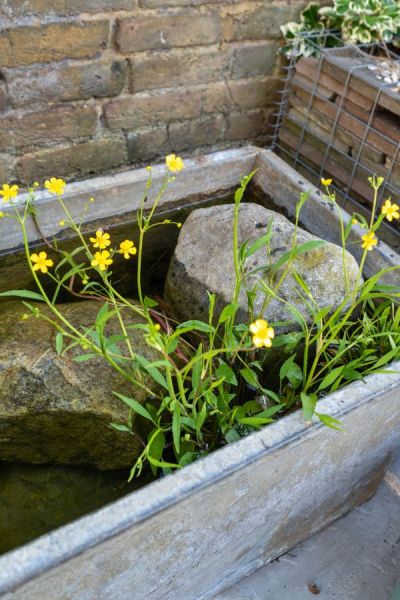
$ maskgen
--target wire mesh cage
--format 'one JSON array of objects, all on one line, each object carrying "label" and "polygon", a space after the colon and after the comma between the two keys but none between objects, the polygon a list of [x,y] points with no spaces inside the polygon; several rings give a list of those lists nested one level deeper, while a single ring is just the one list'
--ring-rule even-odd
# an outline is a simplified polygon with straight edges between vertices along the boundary
[{"label": "wire mesh cage", "polygon": [[[270,147],[292,166],[317,185],[322,177],[332,178],[338,200],[347,211],[361,213],[368,218],[372,204],[372,190],[367,179],[374,175],[385,177],[379,195],[379,206],[390,196],[394,202],[400,203],[400,57],[382,44],[372,44],[357,46],[345,45],[335,32],[318,33],[306,39],[312,56],[297,58],[294,51],[289,61],[277,105],[276,119],[270,141]],[[385,221],[380,235],[395,249],[400,249],[400,233],[397,221],[389,222]]]}]

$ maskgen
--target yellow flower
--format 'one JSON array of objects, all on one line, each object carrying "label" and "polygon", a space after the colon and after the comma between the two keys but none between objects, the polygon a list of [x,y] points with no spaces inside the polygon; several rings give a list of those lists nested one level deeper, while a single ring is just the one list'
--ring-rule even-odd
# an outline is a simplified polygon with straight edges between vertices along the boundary
[{"label": "yellow flower", "polygon": [[327,186],[331,185],[332,183],[332,179],[329,179],[321,178],[321,181],[322,185]]},{"label": "yellow flower", "polygon": [[160,324],[156,323],[154,326],[157,331],[159,331],[161,328]]},{"label": "yellow flower", "polygon": [[104,232],[102,229],[100,229],[96,231],[95,238],[91,237],[90,240],[95,248],[100,248],[98,249],[103,250],[108,247],[111,243],[109,234]]},{"label": "yellow flower", "polygon": [[60,226],[65,226],[65,220],[60,220],[59,223]]},{"label": "yellow flower", "polygon": [[180,222],[179,222],[176,224],[178,228],[181,228],[182,227],[182,223]]},{"label": "yellow flower", "polygon": [[52,267],[54,263],[52,260],[47,258],[47,252],[40,252],[39,254],[34,253],[30,257],[31,262],[34,263],[32,267],[34,271],[40,270],[43,274],[48,272],[48,267]]},{"label": "yellow flower", "polygon": [[268,322],[263,319],[259,319],[250,325],[250,330],[253,335],[253,343],[257,348],[264,346],[268,348],[272,347],[272,340],[275,335],[274,329],[272,327],[268,327]]},{"label": "yellow flower", "polygon": [[364,235],[363,235],[361,239],[363,240],[362,247],[368,251],[371,251],[378,242],[378,240],[376,237],[374,232],[371,231]]},{"label": "yellow flower", "polygon": [[394,219],[399,219],[400,217],[399,207],[400,206],[395,203],[391,203],[391,199],[390,198],[385,201],[385,202],[382,208],[382,214],[386,215],[387,220],[391,222]]},{"label": "yellow flower", "polygon": [[17,185],[13,185],[11,186],[7,184],[3,184],[2,188],[0,191],[0,193],[3,197],[3,201],[7,202],[8,201],[12,198],[16,197],[19,189]]},{"label": "yellow flower", "polygon": [[136,254],[137,250],[134,246],[134,242],[129,240],[124,241],[120,243],[120,248],[118,252],[123,255],[125,259],[128,259]]},{"label": "yellow flower", "polygon": [[352,219],[352,223],[353,225],[357,225],[358,224],[358,220],[357,219],[353,217]]},{"label": "yellow flower", "polygon": [[48,191],[55,194],[60,196],[63,195],[66,184],[64,180],[53,177],[49,179],[51,180],[46,180],[45,182],[45,186]]},{"label": "yellow flower", "polygon": [[108,266],[112,264],[113,260],[111,258],[110,252],[106,250],[101,251],[103,252],[96,252],[94,256],[94,258],[91,263],[92,267],[98,267],[102,271],[106,270]]},{"label": "yellow flower", "polygon": [[171,172],[177,172],[181,171],[184,167],[183,159],[179,157],[174,154],[169,154],[171,155],[166,156],[166,164],[168,168]]}]

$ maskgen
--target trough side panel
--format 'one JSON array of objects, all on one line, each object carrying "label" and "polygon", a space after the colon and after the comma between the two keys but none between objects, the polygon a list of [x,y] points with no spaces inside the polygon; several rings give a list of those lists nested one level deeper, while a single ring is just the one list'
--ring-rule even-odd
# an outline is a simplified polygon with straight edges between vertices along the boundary
[{"label": "trough side panel", "polygon": [[[58,599],[96,600],[159,599],[161,594],[164,600],[207,600],[227,582],[231,584],[284,552],[371,496],[374,492],[389,455],[400,444],[400,415],[398,411],[398,391],[382,392],[366,402],[365,395],[375,392],[369,384],[359,384],[337,394],[333,414],[340,417],[345,429],[344,434],[318,425],[310,428],[292,442],[266,453],[252,463],[132,527],[34,579],[11,593],[3,595],[1,600],[54,600],[54,589],[58,589]],[[334,408],[329,397],[321,403],[321,411]],[[211,459],[224,464],[224,451],[219,451]],[[263,443],[268,447],[268,428],[262,432]],[[286,423],[301,418],[293,414]],[[208,459],[201,464],[206,468]]]}]

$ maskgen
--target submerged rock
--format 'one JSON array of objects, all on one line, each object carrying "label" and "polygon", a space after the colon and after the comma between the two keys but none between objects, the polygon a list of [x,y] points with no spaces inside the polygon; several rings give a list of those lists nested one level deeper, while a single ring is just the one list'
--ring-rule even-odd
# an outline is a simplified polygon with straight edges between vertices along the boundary
[{"label": "submerged rock", "polygon": [[[72,360],[75,355],[84,353],[81,348],[75,348],[62,357],[58,356],[55,349],[55,328],[41,318],[20,319],[26,309],[21,302],[12,301],[0,305],[0,460],[34,463],[52,463],[68,465],[89,465],[104,469],[117,469],[131,466],[141,449],[138,437],[110,428],[110,422],[127,423],[128,407],[112,393],[123,393],[142,403],[147,396],[140,386],[133,386],[101,357],[79,363]],[[94,300],[60,305],[61,312],[76,326],[92,327],[101,304]],[[133,350],[149,359],[155,353],[146,343],[140,330],[131,329],[129,335]],[[106,335],[121,334],[117,318],[111,318],[106,327]],[[126,323],[137,322],[137,317],[125,310],[124,316]],[[156,388],[153,380],[147,379],[146,384],[152,389]],[[43,304],[39,310],[50,316],[50,312]],[[134,420],[139,434],[143,423]]]},{"label": "submerged rock", "polygon": [[[194,210],[183,225],[170,265],[166,281],[165,294],[178,318],[208,320],[208,291],[216,294],[215,312],[217,316],[226,304],[232,301],[235,283],[235,275],[233,257],[233,222],[234,206],[230,204]],[[346,296],[342,252],[342,248],[327,242],[318,248],[299,254],[294,261],[293,267],[310,289],[316,305],[321,309],[325,307],[337,308]],[[248,273],[265,265],[276,263],[284,253],[290,250],[293,242],[294,226],[288,219],[255,203],[247,203],[240,206],[238,245],[248,240],[249,245],[265,233],[272,218],[272,231],[269,258],[264,245],[246,261],[246,269]],[[280,330],[293,329],[294,318],[284,302],[272,298],[263,311],[265,293],[258,288],[254,300],[254,313],[262,315],[271,322],[288,321],[292,324]],[[280,298],[291,303],[310,321],[310,313],[305,304],[302,291],[292,272],[289,272],[278,291]],[[358,264],[351,254],[346,251],[345,258],[350,290],[356,284],[359,271]],[[247,322],[249,318],[246,291],[242,289],[239,299],[238,321]],[[266,269],[248,276],[249,288],[253,287],[261,276],[268,283],[270,270]],[[297,232],[297,246],[318,238],[299,228]],[[278,281],[284,267],[280,267],[274,281]]]}]

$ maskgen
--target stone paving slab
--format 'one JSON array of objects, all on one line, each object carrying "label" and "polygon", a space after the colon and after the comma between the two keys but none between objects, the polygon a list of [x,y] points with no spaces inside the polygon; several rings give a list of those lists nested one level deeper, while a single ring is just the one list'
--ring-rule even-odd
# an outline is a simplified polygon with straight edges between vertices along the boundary
[{"label": "stone paving slab", "polygon": [[[390,467],[376,495],[366,503],[299,545],[283,556],[262,568],[225,592],[216,596],[213,600],[311,600],[316,596],[322,600],[400,600],[400,455],[398,460]],[[315,587],[312,593],[309,588],[312,583]]]}]

